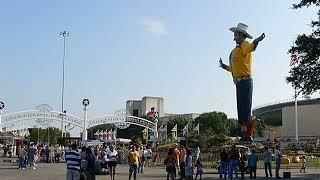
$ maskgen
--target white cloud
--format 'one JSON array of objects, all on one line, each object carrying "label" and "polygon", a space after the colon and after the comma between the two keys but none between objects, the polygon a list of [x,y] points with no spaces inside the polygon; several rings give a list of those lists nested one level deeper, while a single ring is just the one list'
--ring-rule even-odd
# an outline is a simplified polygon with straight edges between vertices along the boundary
[{"label": "white cloud", "polygon": [[168,33],[167,30],[165,23],[162,21],[149,18],[144,18],[142,21],[142,23],[145,27],[147,31],[152,33],[152,34],[156,36],[160,36],[164,35]]}]

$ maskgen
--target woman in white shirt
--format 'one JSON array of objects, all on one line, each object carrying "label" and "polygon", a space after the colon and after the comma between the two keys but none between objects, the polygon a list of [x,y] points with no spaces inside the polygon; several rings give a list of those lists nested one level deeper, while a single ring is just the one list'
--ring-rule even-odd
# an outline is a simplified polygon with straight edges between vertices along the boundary
[{"label": "woman in white shirt", "polygon": [[186,153],[187,157],[186,155],[186,161],[185,172],[186,180],[192,180],[193,176],[193,164],[192,157],[190,149],[187,149]]},{"label": "woman in white shirt", "polygon": [[110,172],[111,180],[114,180],[115,178],[115,173],[117,162],[117,157],[118,153],[117,152],[114,148],[114,146],[111,146],[109,152],[108,150],[106,154],[108,158],[108,165],[110,169]]}]

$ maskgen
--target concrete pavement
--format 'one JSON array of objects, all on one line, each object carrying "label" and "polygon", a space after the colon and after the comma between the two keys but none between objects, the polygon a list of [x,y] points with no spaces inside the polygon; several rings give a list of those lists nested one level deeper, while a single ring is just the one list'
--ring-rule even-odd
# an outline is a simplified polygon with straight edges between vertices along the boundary
[{"label": "concrete pavement", "polygon": [[[53,164],[39,163],[36,170],[29,169],[19,170],[16,163],[8,163],[0,162],[0,179],[3,180],[62,180],[66,179],[66,164],[64,163]],[[166,179],[166,173],[164,167],[146,167],[144,174],[139,174],[137,180],[161,180]],[[320,169],[307,169],[307,173],[301,174],[298,169],[291,169],[292,179],[320,179]],[[128,180],[128,171],[129,167],[124,165],[119,165],[117,168],[116,180]],[[219,175],[217,173],[214,169],[204,169],[203,180],[210,180],[219,179]],[[257,179],[264,179],[264,170],[259,169],[257,173]],[[108,180],[111,178],[107,175],[97,175],[96,178],[98,180]],[[282,175],[283,170],[279,171]],[[248,179],[248,173],[245,178]]]}]

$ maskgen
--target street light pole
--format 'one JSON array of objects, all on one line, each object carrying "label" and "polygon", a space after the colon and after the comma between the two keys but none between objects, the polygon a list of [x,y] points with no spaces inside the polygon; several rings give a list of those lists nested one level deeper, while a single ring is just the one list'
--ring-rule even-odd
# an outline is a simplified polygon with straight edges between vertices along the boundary
[{"label": "street light pole", "polygon": [[[64,111],[64,92],[65,76],[65,65],[66,49],[66,37],[71,35],[69,34],[71,33],[66,32],[68,31],[62,31],[64,32],[59,32],[61,33],[59,34],[63,36],[64,44],[63,62],[62,77],[62,84],[61,101],[61,105],[62,107],[61,112],[63,113]],[[63,137],[63,122],[62,120],[61,123],[61,132],[62,132],[61,136]],[[63,115],[62,116],[61,115],[63,121]]]}]

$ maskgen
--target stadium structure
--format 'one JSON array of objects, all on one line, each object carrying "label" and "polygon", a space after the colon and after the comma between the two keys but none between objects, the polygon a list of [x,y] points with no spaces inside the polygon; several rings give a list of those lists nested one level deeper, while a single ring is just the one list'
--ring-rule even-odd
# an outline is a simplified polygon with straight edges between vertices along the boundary
[{"label": "stadium structure", "polygon": [[[265,125],[266,129],[263,133],[263,136],[267,138],[272,134],[276,137],[281,137],[290,138],[294,139],[295,135],[295,102],[292,100],[288,100],[286,101],[278,102],[259,106],[254,108],[252,114],[263,121]],[[300,140],[307,137],[315,137],[315,138],[320,136],[320,98],[310,99],[298,100],[298,134]]]}]

